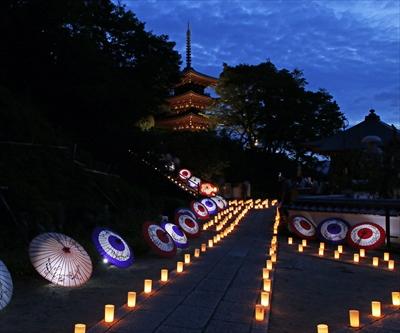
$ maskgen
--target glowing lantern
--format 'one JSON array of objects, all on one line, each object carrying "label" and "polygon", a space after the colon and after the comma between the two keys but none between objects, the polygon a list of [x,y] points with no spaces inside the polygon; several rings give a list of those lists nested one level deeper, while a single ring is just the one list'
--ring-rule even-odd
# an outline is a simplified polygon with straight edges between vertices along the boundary
[{"label": "glowing lantern", "polygon": [[105,309],[104,320],[105,322],[110,323],[114,321],[114,305],[108,304],[106,306],[105,304]]},{"label": "glowing lantern", "polygon": [[207,244],[203,243],[201,245],[201,252],[206,252],[206,245]]},{"label": "glowing lantern", "polygon": [[389,261],[390,257],[390,256],[389,252],[385,252],[384,255],[384,261]]},{"label": "glowing lantern", "polygon": [[268,279],[269,277],[269,272],[268,268],[263,268],[263,279]]},{"label": "glowing lantern", "polygon": [[292,237],[288,237],[288,244],[291,245],[293,244],[293,238]]},{"label": "glowing lantern", "polygon": [[201,183],[199,189],[200,194],[201,194],[205,196],[210,196],[214,195],[218,192],[218,188],[214,185],[210,183]]},{"label": "glowing lantern", "polygon": [[184,257],[184,262],[185,264],[189,264],[190,262],[190,254],[185,254]]},{"label": "glowing lantern", "polygon": [[303,245],[299,244],[298,247],[298,252],[303,252]]},{"label": "glowing lantern", "polygon": [[380,317],[381,315],[381,303],[378,301],[372,301],[371,304],[372,316],[375,317]]},{"label": "glowing lantern", "polygon": [[132,308],[136,306],[136,292],[130,291],[129,293],[128,291],[127,300],[127,306],[130,308]]},{"label": "glowing lantern", "polygon": [[145,279],[144,282],[144,291],[146,294],[151,293],[152,289],[152,280],[150,279]]},{"label": "glowing lantern", "polygon": [[208,240],[208,247],[211,248],[213,247],[213,240],[209,239],[211,240]]},{"label": "glowing lantern", "polygon": [[182,273],[183,271],[183,262],[179,261],[177,263],[177,269],[176,267],[177,273]]},{"label": "glowing lantern", "polygon": [[272,270],[273,264],[271,260],[266,260],[266,267],[268,270]]},{"label": "glowing lantern", "polygon": [[392,304],[396,306],[400,306],[400,292],[392,292]]},{"label": "glowing lantern", "polygon": [[324,249],[323,248],[319,248],[318,254],[319,256],[323,256],[324,254]]},{"label": "glowing lantern", "polygon": [[353,258],[354,262],[358,263],[359,261],[359,257],[360,257],[358,253],[354,253]]},{"label": "glowing lantern", "polygon": [[320,247],[318,248],[325,249],[325,243],[324,242],[320,242]]},{"label": "glowing lantern", "polygon": [[340,255],[339,251],[335,250],[334,253],[334,257],[335,259],[339,259]]},{"label": "glowing lantern", "polygon": [[263,290],[267,292],[270,292],[271,290],[271,280],[269,279],[263,279]]},{"label": "glowing lantern", "polygon": [[257,304],[255,310],[255,317],[256,321],[263,321],[265,316],[265,309],[261,304]]},{"label": "glowing lantern", "polygon": [[196,248],[194,252],[194,257],[199,257],[200,255],[200,249]]},{"label": "glowing lantern", "polygon": [[359,327],[360,323],[359,315],[359,311],[357,310],[349,310],[349,317],[350,327]]},{"label": "glowing lantern", "polygon": [[343,245],[338,245],[338,251],[341,255],[343,252]]},{"label": "glowing lantern", "polygon": [[167,282],[168,280],[168,269],[161,269],[161,281],[163,282]]},{"label": "glowing lantern", "polygon": [[394,270],[394,260],[389,260],[388,263],[388,269],[390,270]]},{"label": "glowing lantern", "polygon": [[262,293],[261,291],[261,305],[264,306],[269,306],[269,292],[267,292],[263,291]]},{"label": "glowing lantern", "polygon": [[275,253],[271,255],[271,260],[274,264],[277,260],[277,256]]},{"label": "glowing lantern", "polygon": [[74,333],[86,333],[86,326],[87,325],[83,324],[77,323],[79,324],[75,324],[74,331]]},{"label": "glowing lantern", "polygon": [[302,241],[302,246],[305,247],[307,246],[307,241],[308,240],[304,239]]},{"label": "glowing lantern", "polygon": [[375,266],[375,267],[379,265],[379,258],[377,257],[373,257],[373,266]]},{"label": "glowing lantern", "polygon": [[360,252],[360,257],[365,257],[366,253],[365,249],[360,249],[359,254]]},{"label": "glowing lantern", "polygon": [[317,327],[317,333],[329,333],[328,325],[324,324],[318,324]]}]

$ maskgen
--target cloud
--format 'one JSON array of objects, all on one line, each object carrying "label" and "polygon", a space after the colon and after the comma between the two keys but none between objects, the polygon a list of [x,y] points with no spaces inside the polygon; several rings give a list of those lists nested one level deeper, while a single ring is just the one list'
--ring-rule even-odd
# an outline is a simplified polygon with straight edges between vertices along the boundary
[{"label": "cloud", "polygon": [[400,126],[400,119],[396,121],[396,116],[399,112],[399,94],[392,94],[390,98],[385,98],[384,92],[393,92],[395,87],[400,87],[400,19],[400,1],[252,1],[224,1],[185,1],[165,0],[153,1],[133,0],[124,2],[142,21],[146,22],[146,28],[158,34],[167,34],[177,43],[176,48],[185,57],[185,34],[187,22],[191,23],[193,45],[192,50],[194,67],[198,70],[213,75],[219,75],[223,62],[233,65],[244,63],[254,64],[264,61],[268,58],[279,67],[302,69],[311,89],[325,88],[332,94],[351,123],[364,117],[370,108],[375,108],[383,120],[391,121]]}]

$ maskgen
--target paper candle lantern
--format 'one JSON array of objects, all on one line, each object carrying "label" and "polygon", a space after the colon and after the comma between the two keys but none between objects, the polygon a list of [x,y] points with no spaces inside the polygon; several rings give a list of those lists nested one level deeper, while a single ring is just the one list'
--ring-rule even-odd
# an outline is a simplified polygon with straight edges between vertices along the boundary
[{"label": "paper candle lantern", "polygon": [[184,257],[184,262],[185,264],[189,264],[190,262],[190,254],[185,254]]},{"label": "paper candle lantern", "polygon": [[261,291],[261,305],[264,306],[269,306],[269,292],[267,292],[263,291],[262,293]]},{"label": "paper candle lantern", "polygon": [[325,249],[325,243],[324,242],[320,242],[320,244],[319,248],[324,249]]},{"label": "paper candle lantern", "polygon": [[208,247],[211,248],[213,247],[213,240],[209,239],[211,240],[208,240]]},{"label": "paper candle lantern", "polygon": [[394,270],[394,260],[389,260],[388,263],[388,269],[390,270]]},{"label": "paper candle lantern", "polygon": [[390,257],[390,256],[389,252],[385,252],[384,255],[384,261],[389,261]]},{"label": "paper candle lantern", "polygon": [[150,279],[145,279],[144,282],[144,292],[148,294],[149,293],[151,293],[152,289],[152,280]]},{"label": "paper candle lantern", "polygon": [[268,270],[272,270],[273,266],[272,260],[266,260],[266,267]]},{"label": "paper candle lantern", "polygon": [[114,321],[114,305],[108,304],[106,306],[105,304],[105,309],[104,320],[105,322],[110,323]]},{"label": "paper candle lantern", "polygon": [[303,252],[303,245],[299,244],[298,247],[298,252]]},{"label": "paper candle lantern", "polygon": [[271,257],[274,253],[275,252],[274,247],[271,247],[269,250],[269,254]]},{"label": "paper candle lantern", "polygon": [[177,269],[176,267],[177,273],[182,273],[183,271],[183,262],[179,261],[177,263]]},{"label": "paper candle lantern", "polygon": [[268,268],[263,268],[263,279],[268,279],[269,277],[269,272]]},{"label": "paper candle lantern", "polygon": [[392,304],[396,306],[400,306],[400,292],[392,292]]},{"label": "paper candle lantern", "polygon": [[207,244],[203,243],[201,245],[201,252],[206,252],[206,245]]},{"label": "paper candle lantern", "polygon": [[366,253],[365,249],[360,249],[359,254],[360,252],[360,257],[365,257]]},{"label": "paper candle lantern", "polygon": [[302,246],[305,247],[307,246],[307,241],[308,240],[304,239],[302,241]]},{"label": "paper candle lantern", "polygon": [[267,292],[270,292],[271,290],[271,280],[269,279],[263,279],[263,290]]},{"label": "paper candle lantern", "polygon": [[200,249],[196,248],[194,252],[194,257],[199,257],[200,255]]},{"label": "paper candle lantern", "polygon": [[359,327],[360,323],[359,315],[359,311],[357,310],[349,310],[349,317],[350,327]]},{"label": "paper candle lantern", "polygon": [[340,254],[339,251],[335,250],[334,253],[334,257],[335,259],[339,259],[340,258]]},{"label": "paper candle lantern", "polygon": [[288,237],[288,244],[291,245],[293,244],[293,238],[292,237]]},{"label": "paper candle lantern", "polygon": [[86,333],[86,326],[85,324],[77,323],[79,324],[75,324],[74,331],[74,333]]},{"label": "paper candle lantern", "polygon": [[338,251],[341,255],[343,252],[343,245],[338,245]]},{"label": "paper candle lantern", "polygon": [[274,264],[277,260],[277,256],[275,253],[271,255],[271,260]]},{"label": "paper candle lantern", "polygon": [[324,249],[323,248],[319,248],[318,254],[319,256],[323,256],[324,254]]},{"label": "paper candle lantern", "polygon": [[379,265],[379,258],[377,257],[373,257],[373,266],[375,266],[375,267]]},{"label": "paper candle lantern", "polygon": [[256,321],[263,321],[265,316],[265,309],[261,304],[257,304],[255,310],[255,317]]},{"label": "paper candle lantern", "polygon": [[130,291],[129,293],[128,291],[127,298],[127,306],[130,308],[132,308],[136,306],[136,292]]},{"label": "paper candle lantern", "polygon": [[359,254],[358,253],[354,253],[353,258],[354,262],[358,263],[359,261]]},{"label": "paper candle lantern", "polygon": [[161,269],[161,281],[163,282],[167,282],[168,280],[168,269]]},{"label": "paper candle lantern", "polygon": [[317,333],[329,333],[328,325],[324,324],[318,324],[317,327]]},{"label": "paper candle lantern", "polygon": [[375,317],[380,317],[381,315],[381,303],[378,301],[372,301],[371,304],[371,308],[372,316]]}]

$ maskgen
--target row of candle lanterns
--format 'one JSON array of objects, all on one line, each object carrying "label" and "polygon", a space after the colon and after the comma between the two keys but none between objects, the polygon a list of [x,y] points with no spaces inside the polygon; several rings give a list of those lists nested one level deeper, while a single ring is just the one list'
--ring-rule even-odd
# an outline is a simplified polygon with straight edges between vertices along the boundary
[{"label": "row of candle lanterns", "polygon": [[[390,259],[390,252],[384,252],[383,258],[383,262],[387,262],[387,269],[393,271],[395,268],[395,261],[392,259]],[[366,258],[366,249],[359,249],[359,253],[353,253],[353,263],[359,263],[361,258]],[[343,245],[338,245],[336,250],[334,250],[333,256],[336,260],[340,259],[341,255],[344,251]],[[318,251],[318,255],[322,258],[325,254],[325,243],[321,242]],[[298,252],[303,252],[305,247],[307,247],[307,240],[303,239],[301,244],[298,244]],[[371,263],[373,267],[379,267],[379,257],[374,256]],[[288,236],[288,244],[291,245],[293,244],[293,238]]]},{"label": "row of candle lanterns", "polygon": [[266,312],[270,307],[270,301],[272,289],[272,275],[273,267],[277,260],[277,248],[278,246],[277,233],[280,221],[279,211],[277,210],[273,227],[273,235],[268,252],[269,259],[267,259],[265,263],[265,267],[263,267],[262,274],[263,283],[260,298],[260,304],[256,304],[255,309],[255,321],[264,321]]},{"label": "row of candle lanterns", "polygon": [[[349,326],[353,328],[359,328],[361,323],[360,318],[360,314],[359,310],[352,309],[350,310],[349,311]],[[375,318],[381,318],[382,316],[381,303],[380,301],[372,301],[371,304],[371,316]],[[400,291],[396,291],[391,293],[392,299],[392,305],[397,307],[400,306]],[[320,333],[329,333],[329,328],[327,324],[320,324],[318,325],[317,326],[317,332]]]},{"label": "row of candle lanterns", "polygon": [[[248,212],[248,207],[242,205],[238,207],[238,213],[242,208],[242,212],[231,223],[225,230],[219,233],[208,240],[208,248],[212,248],[222,239],[231,233]],[[114,320],[115,306],[112,304],[106,304],[104,308],[104,323],[112,323]],[[184,264],[188,265],[191,261],[191,254],[185,253],[183,261],[178,261],[176,267],[177,274],[181,274],[184,269]],[[134,290],[127,293],[127,307],[133,310],[136,306],[136,298],[137,294]],[[150,294],[152,292],[153,282],[151,279],[145,279],[143,292],[146,294]],[[207,243],[202,243],[200,248],[196,248],[194,251],[194,257],[196,258],[200,257],[200,252],[207,252]],[[74,327],[74,333],[86,333],[86,325],[78,322]],[[168,269],[163,268],[161,271],[160,282],[168,282],[169,276]],[[228,214],[224,211],[229,211],[228,208],[220,212],[222,216]]]}]

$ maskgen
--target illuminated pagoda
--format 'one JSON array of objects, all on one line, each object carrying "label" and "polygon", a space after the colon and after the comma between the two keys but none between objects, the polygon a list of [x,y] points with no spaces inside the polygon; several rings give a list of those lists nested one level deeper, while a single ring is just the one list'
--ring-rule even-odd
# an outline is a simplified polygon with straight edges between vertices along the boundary
[{"label": "illuminated pagoda", "polygon": [[186,66],[181,74],[181,80],[174,88],[172,96],[167,99],[169,110],[168,114],[156,119],[156,127],[181,131],[200,131],[207,130],[213,125],[213,120],[202,112],[213,103],[213,98],[204,92],[207,87],[215,87],[217,83],[217,79],[199,72],[192,68],[191,63],[191,33],[189,24],[186,35]]}]

